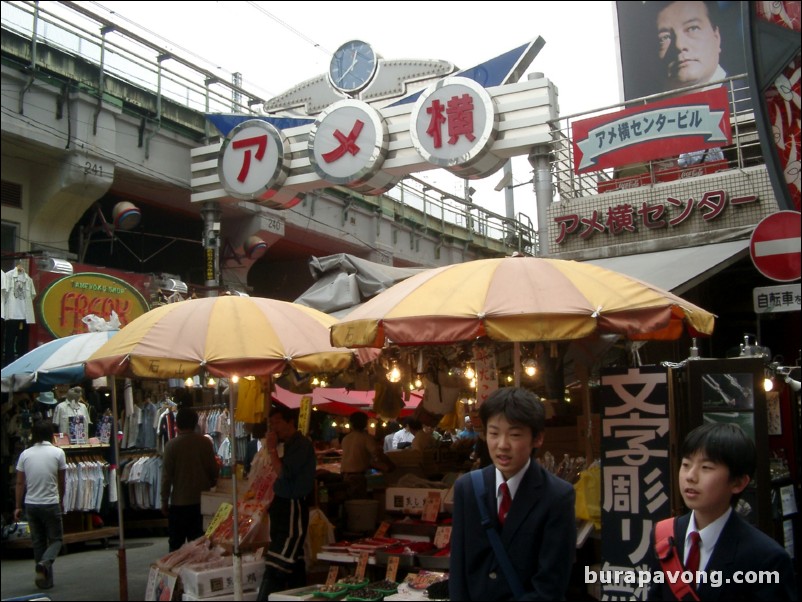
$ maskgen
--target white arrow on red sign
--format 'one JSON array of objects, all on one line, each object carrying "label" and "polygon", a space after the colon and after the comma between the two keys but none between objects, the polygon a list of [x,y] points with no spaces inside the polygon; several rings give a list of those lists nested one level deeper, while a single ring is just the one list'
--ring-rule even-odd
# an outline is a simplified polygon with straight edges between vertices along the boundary
[{"label": "white arrow on red sign", "polygon": [[763,275],[773,280],[781,282],[789,282],[802,278],[802,237],[800,233],[802,229],[802,220],[798,211],[779,211],[764,218],[756,227],[752,234],[750,242],[750,254],[754,265]]}]

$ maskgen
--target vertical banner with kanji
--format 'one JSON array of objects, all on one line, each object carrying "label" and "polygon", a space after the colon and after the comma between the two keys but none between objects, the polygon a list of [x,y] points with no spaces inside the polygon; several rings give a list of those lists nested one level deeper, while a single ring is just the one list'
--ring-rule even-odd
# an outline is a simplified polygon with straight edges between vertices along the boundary
[{"label": "vertical banner with kanji", "polygon": [[620,578],[614,583],[602,583],[602,600],[644,599],[646,588],[639,588],[634,570],[646,570],[645,560],[653,527],[657,521],[670,515],[670,488],[668,388],[667,368],[649,366],[631,369],[607,369],[602,372],[601,383],[602,415],[601,419],[602,491],[602,571],[623,571]]},{"label": "vertical banner with kanji", "polygon": [[489,395],[498,389],[498,380],[496,360],[494,349],[490,347],[476,345],[473,349],[476,377],[476,397],[477,407],[482,405]]},{"label": "vertical banner with kanji", "polygon": [[300,404],[300,407],[298,423],[298,430],[300,430],[303,435],[308,435],[310,427],[312,402],[312,397],[307,395],[302,397]]}]

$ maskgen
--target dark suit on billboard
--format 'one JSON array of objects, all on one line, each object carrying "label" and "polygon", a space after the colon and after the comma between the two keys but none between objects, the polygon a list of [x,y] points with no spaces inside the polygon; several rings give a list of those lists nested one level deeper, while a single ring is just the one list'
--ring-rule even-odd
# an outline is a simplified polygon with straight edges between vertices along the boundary
[{"label": "dark suit on billboard", "polygon": [[[764,533],[748,523],[736,513],[732,512],[721,533],[707,565],[704,569],[708,576],[708,582],[699,584],[697,591],[700,600],[750,601],[755,600],[798,600],[797,580],[791,558],[777,542]],[[776,571],[779,576],[775,583],[735,583],[732,578],[738,570],[745,574],[750,571]],[[678,518],[674,525],[674,539],[677,544],[679,557],[684,559],[684,547],[686,534],[691,514],[689,513]],[[648,600],[676,600],[668,584],[651,584],[648,591]],[[649,568],[653,575],[661,569],[654,550],[654,533],[652,533],[651,544],[647,558]],[[710,575],[715,571],[720,571],[721,582],[720,587],[714,587]]]},{"label": "dark suit on billboard", "polygon": [[[576,547],[575,498],[573,487],[565,481],[547,472],[533,458],[514,497],[503,528],[499,528],[497,506],[495,467],[491,465],[481,469],[485,487],[484,503],[525,591],[524,600],[564,600],[569,583]],[[454,487],[454,528],[451,539],[451,560],[449,578],[450,600],[512,600],[513,595],[483,527],[470,474],[465,474],[458,479]]]}]

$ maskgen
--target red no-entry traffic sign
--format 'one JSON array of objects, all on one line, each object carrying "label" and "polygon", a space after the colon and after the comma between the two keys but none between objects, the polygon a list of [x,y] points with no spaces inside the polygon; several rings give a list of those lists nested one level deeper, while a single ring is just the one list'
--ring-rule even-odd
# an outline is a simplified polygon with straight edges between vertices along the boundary
[{"label": "red no-entry traffic sign", "polygon": [[801,214],[796,211],[781,211],[765,217],[756,227],[752,234],[750,242],[750,254],[755,267],[765,276],[775,281],[788,282],[799,279],[802,275],[802,260],[801,241],[802,221]]}]

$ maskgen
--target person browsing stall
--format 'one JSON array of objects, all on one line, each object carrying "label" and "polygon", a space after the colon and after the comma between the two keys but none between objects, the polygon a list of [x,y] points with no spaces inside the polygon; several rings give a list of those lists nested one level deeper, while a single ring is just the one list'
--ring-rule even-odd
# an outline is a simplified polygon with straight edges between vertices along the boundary
[{"label": "person browsing stall", "polygon": [[[487,445],[493,464],[459,477],[454,486],[454,502],[449,581],[450,600],[560,600],[565,598],[575,554],[576,538],[574,492],[572,485],[549,473],[535,461],[534,454],[544,441],[545,410],[538,397],[526,389],[513,387],[499,389],[491,394],[478,410],[486,430]],[[495,536],[499,541],[500,556],[491,541]]]},{"label": "person browsing stall", "polygon": [[368,423],[368,415],[360,410],[350,414],[349,420],[351,428],[351,432],[343,438],[342,446],[341,472],[346,488],[347,499],[368,499],[367,480],[366,471],[372,467],[386,470],[390,469],[391,464],[378,443],[366,430]]},{"label": "person browsing stall", "polygon": [[[274,468],[278,476],[274,484],[274,497],[269,509],[270,529],[270,542],[265,556],[266,568],[257,597],[258,600],[267,600],[270,594],[306,585],[306,573],[304,557],[304,545],[308,529],[310,497],[313,492],[316,469],[316,456],[313,444],[297,427],[298,411],[281,407],[272,409],[269,416],[269,428],[265,443]],[[279,453],[278,445],[283,444],[283,454]]]},{"label": "person browsing stall", "polygon": [[168,542],[170,551],[178,550],[185,542],[195,540],[203,535],[203,521],[201,511],[201,494],[217,484],[219,469],[212,443],[202,434],[197,432],[198,414],[193,408],[183,407],[178,410],[176,417],[177,436],[169,441],[164,448],[161,481],[162,514],[168,518]]},{"label": "person browsing stall", "polygon": [[[691,511],[670,521],[669,535],[674,539],[665,538],[672,552],[683,563],[679,570],[693,572],[698,578],[692,588],[700,600],[798,600],[797,580],[792,561],[786,550],[773,539],[748,523],[734,511],[734,505],[749,483],[756,467],[756,449],[752,440],[737,424],[707,423],[692,430],[684,440],[680,451],[682,459],[679,471],[679,487],[685,506]],[[648,600],[678,600],[669,578],[664,578],[660,584],[653,582],[648,591]],[[668,569],[659,562],[654,540],[664,541],[653,531],[647,560],[653,576]],[[752,584],[748,579],[735,579],[736,573],[750,575],[753,571],[775,575],[779,579],[758,580]],[[717,574],[717,587],[709,577]]]}]

